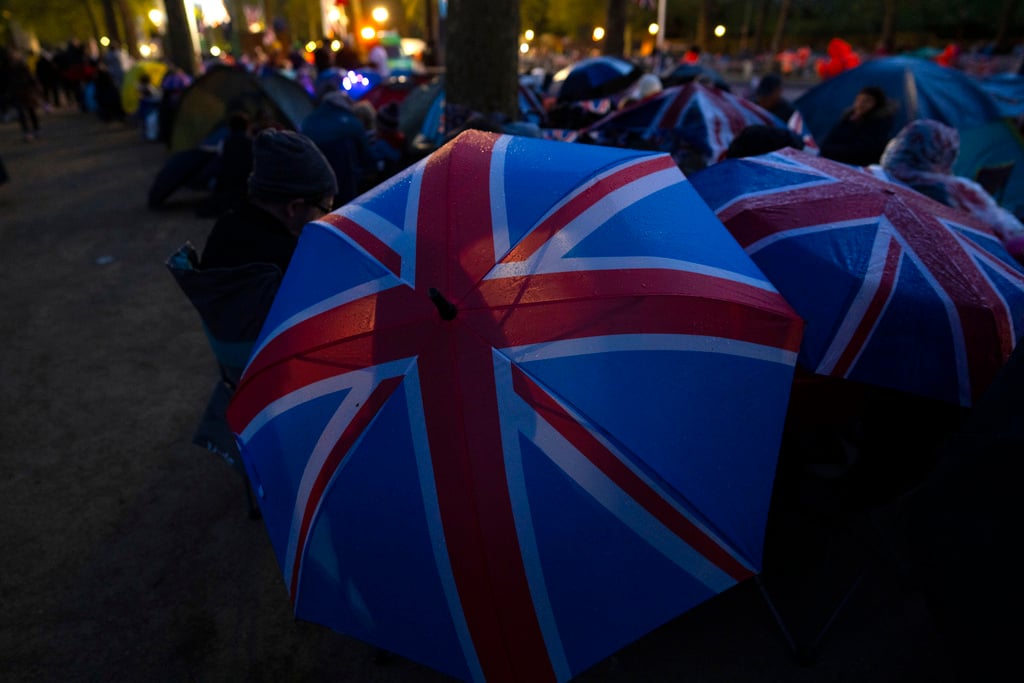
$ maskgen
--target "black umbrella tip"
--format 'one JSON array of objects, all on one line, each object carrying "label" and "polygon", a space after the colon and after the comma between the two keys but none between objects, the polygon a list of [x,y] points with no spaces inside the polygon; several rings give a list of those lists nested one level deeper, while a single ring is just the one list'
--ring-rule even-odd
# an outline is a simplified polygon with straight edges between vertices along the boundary
[{"label": "black umbrella tip", "polygon": [[442,295],[437,289],[433,287],[429,289],[429,296],[431,300],[437,308],[442,319],[448,321],[455,319],[457,315],[457,308]]}]

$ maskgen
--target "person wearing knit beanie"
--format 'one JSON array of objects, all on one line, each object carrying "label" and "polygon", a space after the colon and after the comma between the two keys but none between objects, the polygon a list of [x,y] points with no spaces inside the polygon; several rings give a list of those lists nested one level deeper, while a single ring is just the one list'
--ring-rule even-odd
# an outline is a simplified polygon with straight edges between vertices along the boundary
[{"label": "person wearing knit beanie", "polygon": [[264,129],[256,137],[253,143],[253,169],[248,181],[250,196],[272,202],[303,197],[321,198],[327,195],[336,195],[338,189],[336,175],[324,155],[311,139],[300,133],[288,130]]},{"label": "person wearing knit beanie", "polygon": [[332,167],[314,142],[303,134],[288,130],[264,129],[253,140],[253,167],[248,179],[248,192],[244,201],[219,217],[210,232],[200,260],[201,268],[229,268],[254,263],[274,263],[284,272],[287,268],[303,227],[308,223],[319,219],[331,211],[338,191],[338,183]]}]

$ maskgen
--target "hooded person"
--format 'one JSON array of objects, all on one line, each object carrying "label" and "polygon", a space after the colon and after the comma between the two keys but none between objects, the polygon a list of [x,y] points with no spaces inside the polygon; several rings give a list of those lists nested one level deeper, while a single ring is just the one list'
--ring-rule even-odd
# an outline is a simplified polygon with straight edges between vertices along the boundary
[{"label": "hooded person", "polygon": [[371,142],[363,122],[354,110],[354,102],[345,92],[334,91],[325,95],[318,105],[306,117],[300,124],[300,130],[314,142],[331,165],[338,183],[338,189],[334,207],[343,205],[360,194],[367,179],[373,177],[377,171],[377,159],[371,147]]},{"label": "hooded person", "polygon": [[905,185],[946,205],[963,210],[990,227],[1018,260],[1024,260],[1024,225],[1008,210],[998,205],[994,198],[977,182],[954,174],[953,167],[960,151],[960,138],[957,129],[931,119],[917,119],[908,123],[887,145],[878,164],[868,168],[874,175]]},{"label": "hooded person", "polygon": [[287,130],[264,129],[254,139],[252,145],[252,171],[248,179],[248,190],[244,200],[218,218],[207,239],[200,261],[201,268],[230,268],[252,263],[273,263],[286,272],[303,226],[331,212],[338,185],[333,169],[315,143],[303,134]]}]

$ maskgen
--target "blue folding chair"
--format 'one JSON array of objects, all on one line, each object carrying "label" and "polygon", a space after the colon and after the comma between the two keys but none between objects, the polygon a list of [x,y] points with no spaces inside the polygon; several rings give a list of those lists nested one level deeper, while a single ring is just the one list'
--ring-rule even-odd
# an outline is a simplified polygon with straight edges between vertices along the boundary
[{"label": "blue folding chair", "polygon": [[166,266],[199,315],[205,333],[218,365],[221,376],[216,381],[192,440],[196,444],[220,456],[244,478],[250,518],[260,519],[260,512],[253,498],[250,483],[233,435],[226,421],[226,408],[235,390],[281,281],[282,273],[277,264],[259,263],[230,268],[200,269],[196,250],[190,242],[186,242],[166,260]]}]

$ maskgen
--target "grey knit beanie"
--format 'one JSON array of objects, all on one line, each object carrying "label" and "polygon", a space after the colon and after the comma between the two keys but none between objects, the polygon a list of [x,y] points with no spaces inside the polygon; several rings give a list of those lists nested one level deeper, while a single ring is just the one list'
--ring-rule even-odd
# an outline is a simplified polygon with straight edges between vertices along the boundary
[{"label": "grey knit beanie", "polygon": [[253,169],[248,180],[249,192],[284,199],[302,197],[313,197],[337,194],[338,189],[336,177],[328,161],[313,141],[303,134],[288,130],[264,129],[255,138],[253,144]]}]

